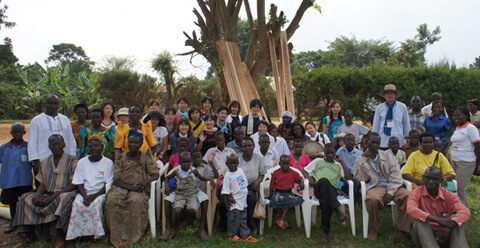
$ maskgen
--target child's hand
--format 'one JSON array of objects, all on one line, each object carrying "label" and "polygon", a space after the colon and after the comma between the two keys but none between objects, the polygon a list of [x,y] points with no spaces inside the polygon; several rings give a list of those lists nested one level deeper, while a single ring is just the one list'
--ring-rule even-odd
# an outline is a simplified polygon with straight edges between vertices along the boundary
[{"label": "child's hand", "polygon": [[215,180],[211,178],[212,179],[209,179],[212,189],[215,189],[216,185]]},{"label": "child's hand", "polygon": [[170,188],[167,184],[165,187],[164,193],[165,191],[165,195],[167,195],[168,196],[171,192]]},{"label": "child's hand", "polygon": [[309,186],[310,184],[313,188],[313,185],[315,185],[315,181],[311,178],[307,179],[309,180]]},{"label": "child's hand", "polygon": [[343,161],[340,155],[337,154],[335,157],[335,160],[339,162],[343,162]]},{"label": "child's hand", "polygon": [[301,180],[298,188],[299,191],[304,189],[304,182],[305,181]]},{"label": "child's hand", "polygon": [[211,165],[213,161],[213,159],[214,159],[216,155],[215,151],[213,151],[208,158],[208,161]]}]

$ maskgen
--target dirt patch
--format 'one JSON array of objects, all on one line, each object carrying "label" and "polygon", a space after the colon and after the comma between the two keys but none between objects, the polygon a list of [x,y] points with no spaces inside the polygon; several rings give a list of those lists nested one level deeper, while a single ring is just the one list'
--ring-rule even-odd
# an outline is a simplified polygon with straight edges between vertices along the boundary
[{"label": "dirt patch", "polygon": [[[13,124],[0,124],[0,144],[2,144],[6,143],[11,140],[10,129],[11,131],[11,125]],[[28,135],[29,125],[31,124],[25,124],[26,132],[27,132],[23,137],[26,142],[28,139]]]},{"label": "dirt patch", "polygon": [[21,243],[21,239],[17,232],[15,231],[8,234],[4,234],[4,230],[10,225],[11,221],[6,219],[0,218],[0,246],[1,248],[5,247],[13,247],[18,244]]}]

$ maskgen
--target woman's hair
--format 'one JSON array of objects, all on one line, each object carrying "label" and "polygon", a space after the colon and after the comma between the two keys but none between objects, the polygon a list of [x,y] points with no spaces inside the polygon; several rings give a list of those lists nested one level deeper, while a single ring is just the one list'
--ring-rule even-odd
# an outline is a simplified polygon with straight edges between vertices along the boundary
[{"label": "woman's hair", "polygon": [[[201,110],[198,106],[194,105],[195,106],[192,106],[188,112],[189,119],[192,120],[192,116],[191,118],[192,113],[196,111],[200,114],[201,114]],[[201,117],[199,114],[199,118]]]},{"label": "woman's hair", "polygon": [[96,112],[100,113],[103,120],[104,114],[104,113],[102,109],[100,108],[93,108],[95,109],[91,110],[91,114],[92,114]]},{"label": "woman's hair", "polygon": [[[331,109],[338,103],[341,108],[342,106],[341,102],[337,100],[333,100],[330,104],[329,106],[330,110],[329,108],[330,116],[329,114],[330,118],[330,120],[328,124],[327,122],[327,126],[330,126],[333,122],[334,121],[333,112]],[[341,120],[342,120],[342,115],[340,111],[338,114],[338,119]]]},{"label": "woman's hair", "polygon": [[442,100],[437,100],[438,101],[434,101],[432,104],[432,107],[431,108],[433,112],[433,108],[435,104],[441,104],[443,109],[444,105]]},{"label": "woman's hair", "polygon": [[153,117],[155,117],[159,119],[159,121],[158,126],[162,126],[164,127],[166,123],[164,116],[159,112],[157,111],[152,111],[150,112],[149,112],[145,118],[144,117],[143,123],[147,123]]},{"label": "woman's hair", "polygon": [[212,114],[206,114],[204,117],[204,121],[203,119],[204,122],[209,119],[214,120],[212,121],[216,122],[216,119],[214,115]]},{"label": "woman's hair", "polygon": [[140,106],[136,104],[132,105],[129,109],[129,113],[130,113],[131,109],[137,107],[140,109],[140,114],[143,114],[143,108]]},{"label": "woman's hair", "polygon": [[160,102],[156,99],[150,99],[148,105],[150,107],[154,105],[155,104],[159,106],[160,106]]},{"label": "woman's hair", "polygon": [[229,114],[230,113],[228,108],[227,107],[222,105],[223,106],[220,106],[217,110],[217,114],[224,110],[228,112],[226,113]]},{"label": "woman's hair", "polygon": [[454,111],[454,112],[457,111],[461,112],[463,114],[467,117],[467,121],[470,122],[471,120],[470,116],[470,112],[469,112],[467,107],[461,106],[459,107],[457,107]]},{"label": "woman's hair", "polygon": [[189,120],[187,118],[183,118],[181,119],[180,119],[177,126],[176,127],[175,134],[178,138],[179,136],[179,129],[180,125],[184,124],[188,125],[189,128],[187,132],[187,136],[191,136],[189,135],[193,134],[192,129],[190,125]]},{"label": "woman's hair", "polygon": [[261,125],[265,125],[267,128],[268,131],[269,123],[267,121],[263,120],[261,121],[260,121],[257,127]]},{"label": "woman's hair", "polygon": [[189,103],[187,98],[183,96],[181,97],[179,97],[177,101],[177,105],[182,101],[186,102],[188,106]]},{"label": "woman's hair", "polygon": [[112,116],[111,114],[110,118],[114,119],[115,113],[115,107],[111,102],[105,101],[107,102],[103,102],[101,105],[101,109],[104,110],[105,106],[109,105],[111,106],[113,111],[112,112]]},{"label": "woman's hair", "polygon": [[268,131],[269,133],[273,130],[277,129],[278,130],[277,126],[273,123],[270,123],[268,127]]},{"label": "woman's hair", "polygon": [[206,96],[201,100],[202,106],[203,108],[203,104],[207,101],[209,101],[213,108],[213,99],[211,97],[207,96]]},{"label": "woman's hair", "polygon": [[169,113],[174,114],[176,114],[176,110],[174,108],[170,107],[168,108],[166,108],[164,112],[165,115]]},{"label": "woman's hair", "polygon": [[237,114],[240,113],[241,109],[241,105],[240,105],[239,101],[235,100],[233,102],[232,100],[228,106],[228,110],[230,110],[227,112],[231,113],[232,111],[231,112],[232,107],[233,107],[237,106],[238,108],[239,109]]},{"label": "woman's hair", "polygon": [[305,129],[308,125],[312,125],[314,128],[315,130],[316,128],[316,126],[314,122],[312,121],[308,121],[305,125]]},{"label": "woman's hair", "polygon": [[295,137],[294,132],[294,130],[295,126],[299,126],[302,130],[302,134],[305,135],[305,127],[299,122],[294,122],[292,125],[289,136]]},{"label": "woman's hair", "polygon": [[76,114],[77,109],[82,108],[86,110],[87,114],[88,117],[89,109],[88,111],[88,106],[84,103],[79,103],[81,104],[77,104],[74,108],[74,113]]},{"label": "woman's hair", "polygon": [[260,100],[261,99],[253,99],[252,101],[251,99],[250,105],[250,109],[251,109],[256,106],[258,105],[260,109],[264,106],[262,104]]}]

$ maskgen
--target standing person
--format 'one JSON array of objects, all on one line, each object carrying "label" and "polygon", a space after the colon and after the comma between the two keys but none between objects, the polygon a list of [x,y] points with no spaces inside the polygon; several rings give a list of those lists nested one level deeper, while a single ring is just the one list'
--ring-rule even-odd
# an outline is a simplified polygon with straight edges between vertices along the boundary
[{"label": "standing person", "polygon": [[[0,180],[0,187],[2,190],[0,198],[0,202],[9,205],[10,214],[12,221],[15,217],[17,204],[19,197],[25,193],[32,191],[32,181],[33,179],[31,162],[28,161],[27,142],[23,140],[23,135],[26,134],[24,124],[20,122],[17,122],[12,124],[10,133],[12,137],[10,141],[4,144],[0,148],[0,161],[1,165]],[[15,230],[15,228],[11,223],[5,230],[4,233],[9,233]]]},{"label": "standing person", "polygon": [[306,134],[306,132],[304,126],[299,122],[295,122],[292,126],[291,131],[287,138],[287,140],[290,150],[294,149],[293,148],[293,141],[298,139],[302,141],[304,145],[311,140],[309,138]]},{"label": "standing person", "polygon": [[227,118],[226,121],[226,122],[231,124],[232,126],[232,130],[233,130],[237,127],[241,127],[241,125],[243,118],[240,114],[241,107],[239,102],[235,100],[234,99],[228,106],[228,112],[230,113]]},{"label": "standing person", "polygon": [[109,128],[106,128],[100,124],[102,124],[103,116],[103,111],[99,108],[94,108],[91,113],[92,126],[83,130],[82,130],[80,139],[79,154],[80,158],[87,156],[89,153],[88,141],[90,136],[97,135],[103,138],[103,150],[102,154],[106,157],[110,159],[114,159],[115,149],[115,142],[116,128],[113,126]]},{"label": "standing person", "polygon": [[113,183],[114,165],[112,161],[102,155],[104,138],[98,135],[93,135],[89,137],[88,144],[90,152],[90,156],[83,158],[79,160],[73,177],[72,184],[76,185],[79,192],[76,196],[72,204],[72,212],[68,227],[66,240],[71,240],[83,236],[94,236],[95,240],[105,235],[103,219],[103,207],[105,200],[105,187],[107,183]]},{"label": "standing person", "polygon": [[[55,247],[65,247],[65,233],[67,229],[71,211],[71,206],[76,194],[76,186],[71,183],[77,163],[77,157],[64,152],[65,143],[63,137],[59,134],[53,134],[47,139],[52,154],[42,161],[39,171],[35,178],[40,184],[35,192],[26,193],[21,196],[18,202],[17,211],[13,223],[14,226],[18,226],[18,231],[22,238],[22,246],[35,241],[35,228],[42,233],[48,233],[47,235],[56,238]],[[53,234],[50,230],[54,230]]]},{"label": "standing person", "polygon": [[205,125],[206,125],[201,115],[201,111],[199,107],[194,105],[195,106],[192,106],[188,112],[189,119],[189,123],[191,127],[193,134],[198,137],[201,132],[205,129]]},{"label": "standing person", "polygon": [[159,170],[152,156],[140,150],[144,140],[143,134],[132,128],[128,134],[128,151],[121,154],[115,162],[114,173],[114,180],[113,185],[107,194],[105,205],[105,219],[110,232],[110,242],[116,247],[127,247],[139,241],[144,234],[148,226],[148,203],[150,192],[150,183],[159,178]]},{"label": "standing person", "polygon": [[470,218],[471,214],[469,209],[461,202],[457,195],[444,189],[439,187],[442,175],[441,171],[436,167],[432,166],[427,169],[423,178],[425,186],[421,186],[411,191],[408,202],[407,211],[414,221],[411,231],[412,240],[416,246],[427,247],[438,247],[443,246],[465,248],[469,247],[465,235],[465,225]]},{"label": "standing person", "polygon": [[278,137],[278,130],[275,124],[273,123],[271,123],[268,128],[268,131],[270,135],[274,138],[275,144],[275,149],[276,147],[278,154],[279,152],[279,156],[284,155],[288,155],[291,153],[289,149],[285,139],[282,137]]},{"label": "standing person", "polygon": [[228,221],[227,227],[229,228],[227,232],[230,240],[235,241],[239,241],[243,239],[246,241],[254,243],[259,241],[252,237],[250,230],[247,224],[247,198],[249,194],[247,177],[239,166],[239,157],[235,154],[230,154],[227,158],[227,164],[228,170],[224,178],[221,194],[225,198],[224,202],[228,211],[227,215]]},{"label": "standing person", "polygon": [[[432,107],[433,102],[438,101],[442,101],[442,94],[440,93],[433,93],[431,99],[432,97],[432,99],[431,103],[427,105],[422,108],[422,112],[425,116],[425,118],[426,118],[432,115],[433,110]],[[448,118],[448,115],[446,110],[444,107],[443,111],[443,115]]]},{"label": "standing person", "polygon": [[370,130],[366,127],[360,124],[353,122],[353,118],[354,116],[352,111],[351,110],[347,110],[344,117],[345,123],[339,127],[337,134],[344,133],[349,133],[354,135],[355,139],[355,145],[360,143],[362,137],[370,132]]},{"label": "standing person", "polygon": [[422,111],[422,101],[420,97],[421,96],[416,95],[412,97],[410,106],[411,108],[408,112],[409,119],[410,125],[412,130],[416,130],[421,133],[425,131],[425,129],[423,126],[425,120],[428,116],[425,115]]},{"label": "standing person", "polygon": [[459,107],[454,111],[454,115],[453,117],[457,126],[451,138],[452,148],[451,154],[452,166],[457,175],[457,189],[458,195],[463,204],[468,205],[468,196],[467,192],[472,176],[475,172],[480,174],[480,137],[477,128],[469,122],[469,112],[467,108],[463,107]]},{"label": "standing person", "polygon": [[107,128],[114,127],[118,126],[114,119],[115,113],[115,109],[114,105],[110,102],[103,102],[101,105],[101,109],[103,110],[104,114],[104,118],[101,125]]},{"label": "standing person", "polygon": [[402,177],[398,166],[396,158],[384,151],[378,150],[382,139],[378,133],[373,132],[369,134],[367,144],[368,148],[356,161],[353,170],[355,179],[359,181],[366,181],[367,193],[365,201],[366,206],[369,216],[369,221],[373,226],[366,239],[375,240],[379,233],[379,210],[393,200],[398,207],[400,214],[398,222],[398,234],[403,241],[410,242],[406,235],[410,230],[412,220],[407,214],[406,210],[409,191],[402,187],[403,183]]},{"label": "standing person", "polygon": [[175,133],[175,132],[177,128],[177,122],[175,121],[176,115],[176,110],[173,108],[166,108],[164,114],[166,122],[165,126],[168,132],[168,142],[167,153],[166,153],[169,157],[171,154],[172,150],[170,142],[170,136]]},{"label": "standing person", "polygon": [[209,114],[215,117],[215,112],[212,111],[213,107],[213,100],[211,97],[207,96],[202,99],[202,101],[201,120],[205,120],[205,116]]},{"label": "standing person", "polygon": [[426,118],[424,123],[425,131],[433,133],[436,137],[442,140],[443,145],[443,149],[446,149],[448,143],[446,139],[446,134],[452,134],[453,130],[451,122],[448,118],[443,115],[443,111],[444,107],[442,101],[436,101],[432,103],[432,115]]},{"label": "standing person", "polygon": [[283,137],[287,137],[290,134],[292,126],[295,120],[291,112],[287,111],[286,111],[282,113],[280,120],[280,124],[278,128],[279,136]]},{"label": "standing person", "polygon": [[467,107],[470,113],[470,115],[471,123],[477,127],[478,128],[480,128],[480,111],[478,111],[479,105],[480,105],[480,101],[477,99],[472,99],[467,101]]},{"label": "standing person", "polygon": [[242,119],[242,121],[241,125],[244,130],[246,138],[247,137],[249,137],[258,131],[258,125],[260,121],[265,120],[266,120],[266,118],[260,114],[261,108],[262,110],[263,105],[259,99],[253,99],[250,103],[250,107],[251,113],[250,113]]},{"label": "standing person", "polygon": [[325,147],[325,145],[331,142],[327,135],[322,133],[319,133],[316,129],[316,128],[315,124],[311,121],[310,121],[305,124],[306,134],[310,139],[310,141],[315,141],[322,145],[322,147]]},{"label": "standing person", "polygon": [[338,132],[339,127],[345,122],[344,118],[341,113],[342,107],[341,102],[335,100],[330,103],[329,108],[330,106],[329,112],[330,112],[329,116],[324,117],[322,121],[322,129],[324,134],[327,134],[329,139],[333,140],[334,137]]},{"label": "standing person", "polygon": [[228,116],[228,108],[225,106],[220,106],[217,110],[217,114],[216,127],[224,134],[226,143],[230,142],[233,138],[233,129],[231,123],[228,123],[226,120]]},{"label": "standing person", "polygon": [[166,121],[165,120],[164,116],[157,111],[151,111],[144,117],[143,122],[145,124],[149,121],[151,122],[152,130],[155,137],[159,146],[160,153],[158,154],[157,158],[165,162],[167,161],[165,157],[166,156],[166,152],[168,148],[168,132],[165,126]]},{"label": "standing person", "polygon": [[177,122],[178,123],[180,119],[185,118],[189,118],[189,114],[188,114],[187,110],[189,103],[187,98],[183,96],[177,100],[177,104],[178,110],[176,114],[175,122]]},{"label": "standing person", "polygon": [[403,146],[404,137],[407,137],[410,130],[410,126],[407,108],[404,104],[396,100],[402,93],[396,89],[395,85],[388,83],[380,93],[380,96],[384,97],[387,101],[377,106],[373,120],[372,131],[380,134],[381,140],[380,148],[384,150],[388,149],[388,141],[389,137],[394,136],[398,138],[401,146]]},{"label": "standing person", "polygon": [[91,124],[87,121],[88,113],[88,109],[87,105],[82,103],[83,104],[77,104],[74,108],[74,112],[77,118],[77,121],[71,121],[72,129],[76,141],[77,147],[78,148],[80,143],[80,139],[82,127],[88,128]]},{"label": "standing person", "polygon": [[171,149],[171,155],[178,153],[178,146],[179,141],[183,136],[183,138],[187,138],[189,140],[189,144],[188,151],[192,151],[195,147],[197,137],[193,134],[189,121],[187,118],[182,118],[178,123],[176,130],[169,138],[169,145]]},{"label": "standing person", "polygon": [[204,155],[205,155],[208,150],[209,149],[215,147],[215,133],[216,133],[218,129],[215,125],[215,120],[213,115],[209,114],[208,113],[205,117],[205,129],[198,135],[197,142],[196,141],[197,146],[196,147],[201,150],[203,156]]},{"label": "standing person", "polygon": [[320,240],[320,244],[327,244],[330,240],[329,236],[331,217],[334,211],[336,212],[339,222],[344,223],[349,217],[341,210],[341,206],[337,199],[337,189],[340,178],[351,179],[352,177],[350,173],[343,163],[339,163],[334,160],[335,156],[335,150],[332,144],[327,144],[325,148],[325,159],[321,158],[315,159],[301,171],[307,180],[309,180],[309,184],[313,186],[315,196],[320,202],[320,206],[322,214],[322,225],[323,233]]},{"label": "standing person", "polygon": [[148,114],[146,115],[142,118],[142,122],[147,123],[144,120],[150,112],[155,111],[160,112],[160,102],[158,100],[154,99],[150,99],[148,103],[148,109],[146,113]]},{"label": "standing person", "polygon": [[76,156],[77,151],[77,147],[70,120],[65,116],[59,113],[58,112],[60,101],[58,97],[53,94],[48,94],[45,100],[45,112],[33,118],[30,124],[28,140],[28,159],[34,163],[34,172],[36,175],[40,167],[40,162],[52,154],[51,149],[50,151],[48,141],[50,136],[54,134],[58,134],[62,136],[64,140],[66,153]]},{"label": "standing person", "polygon": [[409,133],[406,144],[404,144],[401,148],[405,153],[407,159],[409,158],[410,154],[420,149],[420,145],[419,140],[420,133],[418,130],[414,129],[412,129]]},{"label": "standing person", "polygon": [[118,122],[123,122],[121,123],[125,124],[129,122],[129,109],[125,107],[121,107],[123,108],[120,108],[117,114],[117,118]]}]

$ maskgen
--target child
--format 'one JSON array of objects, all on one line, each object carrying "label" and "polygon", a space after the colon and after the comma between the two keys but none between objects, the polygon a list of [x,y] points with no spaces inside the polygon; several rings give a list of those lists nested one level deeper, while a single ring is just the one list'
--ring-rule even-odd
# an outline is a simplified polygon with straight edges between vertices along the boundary
[{"label": "child", "polygon": [[393,136],[392,135],[389,139],[388,146],[389,144],[389,149],[386,151],[389,153],[395,157],[396,157],[398,162],[399,168],[403,167],[403,166],[406,162],[406,155],[404,151],[400,150],[399,149],[399,141],[397,137]]},{"label": "child", "polygon": [[[17,122],[12,125],[10,133],[12,136],[12,140],[4,144],[0,148],[0,163],[1,161],[0,187],[2,191],[0,198],[1,203],[9,205],[11,218],[13,220],[16,213],[18,198],[25,193],[32,191],[32,182],[33,178],[32,171],[32,165],[28,159],[27,147],[28,143],[23,140],[23,136],[26,132],[23,123]],[[11,224],[5,229],[4,233],[9,233],[15,230],[15,227]]]},{"label": "child", "polygon": [[445,153],[443,148],[443,144],[444,145],[442,140],[437,138],[436,138],[434,142],[434,150],[443,154],[444,156],[445,154]]},{"label": "child", "polygon": [[287,218],[287,213],[289,208],[297,206],[303,203],[303,199],[295,196],[292,192],[295,184],[299,184],[301,190],[305,186],[301,176],[295,171],[290,168],[290,158],[286,155],[282,155],[280,159],[280,169],[274,171],[271,178],[270,185],[270,207],[275,208],[280,208],[280,213],[279,211],[280,218],[276,221],[278,226],[282,229],[286,229],[289,226]]},{"label": "child", "polygon": [[345,180],[353,178],[350,172],[343,163],[334,162],[335,154],[335,149],[332,143],[325,146],[325,159],[318,158],[314,160],[301,171],[309,181],[309,184],[314,186],[314,191],[315,197],[319,199],[322,213],[322,225],[323,233],[319,244],[325,244],[329,242],[329,237],[331,214],[335,211],[340,222],[343,223],[349,218],[340,208],[340,204],[337,199],[337,191],[339,179],[345,176]]},{"label": "child", "polygon": [[[215,187],[215,183],[212,178],[204,177],[195,169],[191,168],[192,162],[191,155],[187,152],[183,152],[179,154],[180,162],[180,167],[167,175],[166,179],[167,181],[176,176],[177,182],[177,187],[175,191],[174,206],[174,214],[175,232],[174,237],[178,236],[181,230],[180,225],[180,218],[184,209],[186,210],[187,216],[182,226],[188,222],[188,220],[194,219],[198,206],[199,201],[203,210],[202,213],[200,226],[198,231],[201,239],[204,240],[209,239],[205,230],[206,215],[208,204],[208,196],[204,192],[199,190],[196,184],[197,178],[203,181],[210,180],[212,187]],[[165,184],[165,194],[170,195],[170,188],[168,184]]]},{"label": "child", "polygon": [[[158,160],[159,159],[163,161],[161,162],[166,162],[164,155],[166,155],[166,153],[168,146],[168,131],[165,126],[166,122],[164,116],[157,111],[151,111],[144,117],[143,122],[145,124],[149,121],[151,122],[152,130],[156,140],[159,145],[157,149],[157,151],[152,152],[156,152]],[[156,106],[155,103],[151,103],[154,104],[151,106]]]},{"label": "child", "polygon": [[[214,136],[216,146],[209,149],[203,157],[203,159],[207,162],[212,154],[214,159],[213,159],[211,164],[215,166],[217,170],[219,170],[225,167],[226,163],[226,156],[231,153],[232,153],[236,152],[231,148],[225,147],[225,138],[222,132],[218,131],[217,131]],[[243,129],[242,131],[241,129],[242,133],[243,135]]]},{"label": "child", "polygon": [[174,168],[180,165],[179,160],[179,154],[188,150],[190,143],[189,139],[184,137],[183,137],[179,139],[178,144],[178,153],[173,154],[170,158],[168,164],[169,162],[169,167],[168,169],[169,171]]},{"label": "child", "polygon": [[248,183],[247,179],[242,169],[238,168],[239,164],[239,159],[237,154],[233,153],[227,156],[227,164],[228,170],[223,181],[223,187],[221,193],[225,200],[225,204],[228,211],[227,215],[228,221],[228,228],[227,232],[230,240],[235,241],[239,241],[243,239],[246,241],[254,243],[259,241],[257,239],[253,238],[247,225],[247,213],[246,206],[247,208]]},{"label": "child", "polygon": [[278,137],[279,133],[277,126],[273,123],[271,123],[268,127],[268,131],[270,135],[274,138],[275,144],[275,148],[276,148],[279,155],[288,155],[291,153],[289,149],[285,139],[282,137]]},{"label": "child", "polygon": [[233,132],[233,134],[234,140],[230,141],[226,146],[229,148],[233,149],[235,152],[235,153],[239,154],[242,152],[241,149],[241,145],[243,138],[244,140],[245,135],[244,131],[242,127],[236,127]]},{"label": "child", "polygon": [[177,122],[177,123],[183,118],[189,118],[189,115],[187,111],[188,105],[188,100],[186,97],[182,96],[177,101],[178,112],[176,114],[175,122]]},{"label": "child", "polygon": [[367,134],[370,130],[366,127],[360,124],[353,122],[353,118],[354,116],[352,111],[348,109],[345,113],[344,117],[345,123],[341,126],[339,128],[337,134],[344,133],[350,133],[354,135],[355,137],[355,144],[359,144],[361,140],[361,136],[362,137]]},{"label": "child", "polygon": [[270,145],[270,136],[266,134],[262,134],[259,139],[259,146],[254,148],[254,152],[255,152],[263,156],[265,160],[265,168],[268,170],[276,166],[279,162],[279,157],[278,153],[276,149]]},{"label": "child", "polygon": [[293,167],[301,171],[305,168],[305,166],[309,164],[311,161],[310,157],[306,154],[303,154],[302,151],[304,147],[303,142],[300,140],[295,140],[293,146],[293,153],[289,155],[291,167]]},{"label": "child", "polygon": [[418,130],[414,129],[412,129],[409,133],[408,139],[407,143],[402,146],[401,149],[405,152],[407,160],[411,153],[420,149],[420,145],[419,140],[420,133]]}]

